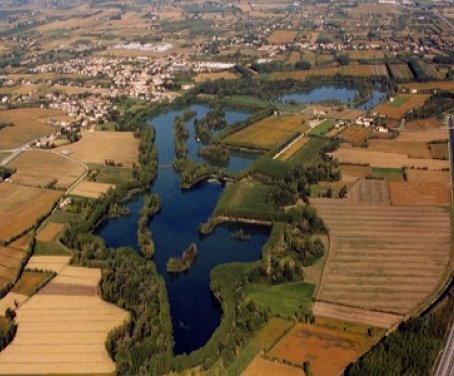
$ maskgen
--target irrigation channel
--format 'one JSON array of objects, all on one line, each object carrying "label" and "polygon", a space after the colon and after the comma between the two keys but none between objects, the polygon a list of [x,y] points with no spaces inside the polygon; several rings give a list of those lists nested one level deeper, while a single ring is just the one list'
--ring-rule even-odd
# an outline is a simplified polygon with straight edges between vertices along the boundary
[{"label": "irrigation channel", "polygon": [[[210,289],[210,271],[217,265],[230,262],[251,262],[261,258],[261,249],[268,238],[270,229],[264,226],[250,225],[225,224],[218,226],[209,237],[199,237],[198,226],[209,218],[224,188],[221,184],[204,182],[188,191],[180,190],[180,178],[173,168],[160,168],[155,182],[150,190],[160,196],[163,209],[154,216],[149,225],[156,247],[154,259],[159,272],[165,279],[171,311],[175,345],[174,354],[189,353],[205,345],[219,325],[222,315],[220,304],[215,298]],[[143,204],[143,196],[137,196],[126,205],[132,211],[130,216],[111,219],[97,230],[97,234],[104,238],[108,247],[129,246],[137,250],[137,225],[139,214]],[[159,152],[159,162],[161,166],[171,166],[175,158],[173,123],[175,117],[183,114],[183,109],[168,112],[149,120],[149,124],[156,129],[156,142]],[[180,255],[192,242],[196,243],[198,250],[197,258],[190,270],[184,273],[176,275],[167,274],[166,263],[170,257]],[[231,152],[231,157],[226,169],[237,172],[249,166],[259,156],[252,154]],[[190,134],[187,144],[189,158],[202,162],[201,158],[196,154],[200,145],[194,138],[194,118],[188,122]],[[227,125],[246,119],[250,114],[246,112],[228,110],[226,114]],[[240,227],[252,238],[248,241],[242,241],[231,238],[231,234]],[[191,105],[190,109],[196,111],[198,119],[202,118],[210,109],[205,105]],[[331,99],[336,99],[334,90],[331,95]]]}]

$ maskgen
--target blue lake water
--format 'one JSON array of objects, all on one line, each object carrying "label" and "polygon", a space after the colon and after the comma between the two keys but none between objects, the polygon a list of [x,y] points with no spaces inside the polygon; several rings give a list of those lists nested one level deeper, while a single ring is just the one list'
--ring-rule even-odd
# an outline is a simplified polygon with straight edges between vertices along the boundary
[{"label": "blue lake water", "polygon": [[[286,103],[288,102],[303,103],[309,104],[310,103],[318,103],[326,101],[338,101],[344,103],[352,102],[358,93],[357,89],[340,87],[329,85],[331,86],[322,86],[303,92],[288,94],[279,97],[279,101]],[[363,110],[368,110],[376,106],[384,99],[386,95],[384,92],[374,89],[370,96],[364,101],[356,106],[355,108]]]},{"label": "blue lake water", "polygon": [[[210,236],[201,238],[198,233],[198,226],[209,218],[224,188],[219,184],[203,183],[188,191],[181,191],[179,177],[172,168],[161,168],[151,191],[160,195],[163,205],[162,209],[151,221],[149,227],[152,232],[156,248],[154,260],[166,283],[171,311],[175,344],[174,350],[175,354],[188,353],[204,345],[219,325],[222,314],[219,304],[211,292],[209,273],[216,265],[237,261],[250,262],[260,259],[261,249],[269,236],[269,227],[240,225],[251,237],[251,241],[240,241],[230,238],[239,225],[229,224],[218,226]],[[140,210],[143,204],[143,197],[139,196],[126,205],[131,209],[131,216],[110,220],[96,232],[104,238],[108,247],[130,246],[137,249],[137,223]],[[183,111],[174,111],[157,116],[149,122],[156,128],[156,143],[159,150],[160,165],[170,165],[175,159],[173,137],[173,119]],[[169,275],[166,271],[166,262],[172,256],[180,255],[192,242],[196,243],[198,248],[197,258],[190,270],[179,275]],[[253,159],[239,156],[231,160],[228,167],[237,170],[252,163]],[[229,124],[249,116],[242,112],[226,111],[226,119]],[[193,142],[192,120],[190,125],[191,135],[188,145],[191,157],[200,144]],[[204,116],[209,109],[205,106],[191,106],[197,113],[197,117]]]}]

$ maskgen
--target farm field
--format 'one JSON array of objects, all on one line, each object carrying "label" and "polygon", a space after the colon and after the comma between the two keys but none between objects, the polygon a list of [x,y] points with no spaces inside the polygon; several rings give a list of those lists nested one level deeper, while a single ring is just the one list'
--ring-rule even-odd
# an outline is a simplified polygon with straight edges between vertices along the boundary
[{"label": "farm field", "polygon": [[51,273],[45,272],[39,272],[29,271],[25,270],[22,274],[19,280],[14,287],[12,291],[15,293],[23,295],[30,296],[33,294],[36,287],[45,280],[50,277]]},{"label": "farm field", "polygon": [[297,32],[289,30],[274,30],[268,38],[269,43],[274,44],[290,43],[294,41],[296,36],[297,36]]},{"label": "farm field", "polygon": [[49,242],[55,239],[59,233],[63,230],[65,226],[64,224],[56,223],[51,223],[49,222],[39,231],[36,237],[36,240],[44,242]]},{"label": "farm field", "polygon": [[383,51],[379,50],[347,50],[349,51],[345,51],[350,59],[353,60],[379,60],[384,59],[385,55]]},{"label": "farm field", "polygon": [[396,80],[401,81],[399,82],[413,80],[414,78],[412,73],[410,69],[407,64],[390,64],[389,66],[391,74],[392,77]]},{"label": "farm field", "polygon": [[292,51],[289,56],[287,60],[287,62],[290,64],[294,64],[301,60],[301,55],[300,53],[296,51]]},{"label": "farm field", "polygon": [[0,152],[0,162],[1,162],[11,154],[9,153],[5,152],[7,153]]},{"label": "farm field", "polygon": [[76,161],[70,159],[52,152],[37,150],[31,150],[22,153],[7,165],[17,170],[10,179],[15,183],[38,187],[53,187],[61,189],[66,189],[86,172],[84,167]]},{"label": "farm field", "polygon": [[446,160],[449,159],[449,150],[448,143],[446,142],[444,143],[430,143],[429,146],[430,153],[433,159],[442,159]]},{"label": "farm field", "polygon": [[100,183],[111,184],[117,185],[132,179],[132,170],[127,168],[120,168],[106,166],[106,167],[102,168],[100,172],[96,176],[96,182]]},{"label": "farm field", "polygon": [[285,72],[274,72],[269,75],[269,80],[285,80],[287,79],[304,80],[308,77],[313,76],[333,76],[337,74],[344,76],[356,76],[360,77],[377,76],[389,76],[385,65],[377,64],[379,65],[356,65],[352,64],[347,66],[333,67],[323,67],[313,68],[309,70],[301,70]]},{"label": "farm field", "polygon": [[450,205],[451,201],[450,179],[450,175],[449,171],[429,171],[408,169],[407,172],[408,181],[404,182],[390,182],[389,185],[391,201],[393,205],[398,205],[411,206],[415,205],[434,206],[445,206]]},{"label": "farm field", "polygon": [[274,375],[285,376],[305,376],[304,371],[300,368],[294,367],[290,365],[283,363],[279,361],[273,361],[262,357],[261,355],[257,355],[247,368],[242,374],[242,376]]},{"label": "farm field", "polygon": [[289,159],[303,147],[304,147],[304,145],[310,141],[310,138],[306,137],[300,137],[287,148],[284,152],[279,155],[278,159],[284,161],[288,160]]},{"label": "farm field", "polygon": [[106,194],[108,190],[115,187],[115,185],[88,181],[84,180],[79,183],[75,188],[71,190],[70,194],[76,196],[91,198],[98,198],[104,194]]},{"label": "farm field", "polygon": [[442,124],[438,119],[434,118],[430,118],[426,119],[422,119],[407,121],[405,124],[405,129],[414,130],[425,130],[430,129],[439,128],[443,125]]},{"label": "farm field", "polygon": [[[22,260],[25,256],[25,252],[21,250],[13,248],[0,246],[0,287],[3,288],[9,283],[14,281],[21,265]],[[0,314],[4,314],[1,311]]]},{"label": "farm field", "polygon": [[227,79],[225,80],[239,79],[239,76],[233,73],[228,71],[223,71],[225,72],[202,73],[199,74],[193,78],[196,83],[200,83],[208,80],[212,80],[213,81],[219,79]]},{"label": "farm field", "polygon": [[310,131],[309,134],[314,135],[322,136],[329,132],[334,126],[335,122],[335,120],[331,119],[326,119],[317,126]]},{"label": "farm field", "polygon": [[348,191],[346,199],[344,201],[350,204],[364,204],[385,205],[389,205],[390,203],[388,187],[388,183],[384,180],[366,179],[361,179]]},{"label": "farm field", "polygon": [[428,142],[436,140],[448,140],[448,133],[446,129],[427,129],[423,131],[401,130],[399,135],[398,140],[404,142]]},{"label": "farm field", "polygon": [[436,89],[443,90],[454,90],[454,81],[433,81],[429,82],[415,82],[401,85],[398,87],[413,90],[411,89],[421,90],[432,90]]},{"label": "farm field", "polygon": [[372,168],[371,176],[372,176],[377,179],[384,179],[387,181],[403,181],[404,179],[404,169],[398,168],[389,168],[376,167]]},{"label": "farm field", "polygon": [[33,226],[39,218],[46,214],[58,200],[61,196],[61,192],[43,189],[20,186],[14,184],[2,183],[0,186],[0,223],[3,223],[0,227],[0,240],[8,240]]},{"label": "farm field", "polygon": [[[17,333],[11,344],[0,353],[0,374],[25,374],[29,375],[38,374],[79,374],[112,373],[115,369],[115,365],[108,355],[105,346],[106,337],[111,330],[124,322],[128,316],[127,312],[111,304],[104,302],[97,294],[97,285],[101,275],[99,269],[80,268],[64,266],[50,283],[17,309],[16,321],[18,325]],[[28,354],[24,359],[23,353]]]},{"label": "farm field", "polygon": [[320,159],[320,153],[321,151],[329,141],[325,139],[321,138],[311,138],[309,142],[308,142],[293,155],[289,160],[290,163],[304,163],[305,166],[309,166],[317,163]]},{"label": "farm field", "polygon": [[131,167],[133,163],[137,163],[138,159],[138,146],[139,140],[130,132],[107,132],[83,132],[81,140],[75,143],[57,148],[56,151],[68,155],[85,163],[91,163],[104,165],[106,160],[110,160],[116,163],[120,163],[125,167]]},{"label": "farm field", "polygon": [[258,122],[236,132],[228,136],[224,141],[229,144],[233,145],[257,148],[269,149],[289,139],[299,133],[306,131],[307,127],[304,123],[304,118],[298,114],[289,114],[291,115],[271,116],[261,120]]},{"label": "farm field", "polygon": [[301,306],[310,308],[312,304],[311,299],[315,290],[315,285],[304,282],[298,282],[296,283],[289,283],[270,286],[258,285],[249,285],[246,290],[246,299],[254,301],[257,306],[265,310],[270,308],[272,314],[293,317],[299,310]]},{"label": "farm field", "polygon": [[[277,317],[271,317],[267,323],[258,332],[239,355],[233,363],[229,367],[227,371],[228,375],[238,375],[252,362],[256,355],[260,357],[259,352],[263,350],[267,351],[275,342],[282,335],[293,325],[293,322]],[[249,365],[248,370],[251,369]]]},{"label": "farm field", "polygon": [[395,98],[393,102],[387,102],[376,107],[373,111],[380,114],[385,115],[392,119],[400,119],[409,111],[423,104],[431,95],[419,94],[401,94]]},{"label": "farm field", "polygon": [[373,139],[368,141],[368,149],[375,152],[390,153],[395,153],[404,154],[411,158],[431,159],[432,155],[426,142],[422,141],[401,141],[400,136],[395,139],[390,140],[384,139]]},{"label": "farm field", "polygon": [[342,176],[342,180],[346,181],[353,182],[361,178],[364,178],[372,173],[372,169],[370,167],[355,165],[341,165],[340,168]]},{"label": "farm field", "polygon": [[295,364],[302,366],[305,361],[310,361],[312,373],[316,376],[336,376],[340,374],[347,365],[368,348],[369,345],[373,343],[373,339],[365,340],[367,337],[367,329],[363,335],[339,329],[299,323],[292,328],[289,333],[274,346],[269,355],[282,361],[289,361]]},{"label": "farm field", "polygon": [[350,143],[355,146],[361,146],[373,132],[372,130],[361,126],[351,126],[336,134],[336,137],[340,138],[345,141]]},{"label": "farm field", "polygon": [[63,112],[56,110],[33,108],[19,108],[21,109],[4,110],[0,110],[0,122],[11,122],[15,125],[12,127],[7,127],[0,130],[0,150],[11,149],[16,148],[26,143],[44,136],[49,135],[55,131],[55,128],[47,123],[48,120],[56,117],[59,118],[66,116]]},{"label": "farm field", "polygon": [[425,168],[437,170],[446,169],[450,167],[448,161],[430,159],[410,158],[407,155],[403,154],[388,152],[381,152],[371,151],[367,149],[351,148],[342,147],[330,154],[338,159],[340,163],[351,164],[367,164],[374,167],[386,167],[397,168],[414,166],[418,168]]},{"label": "farm field", "polygon": [[364,204],[360,205],[351,205],[342,200],[312,199],[311,201],[328,227],[330,235],[330,247],[316,301],[348,306],[362,309],[399,315],[405,315],[418,307],[431,297],[443,279],[450,256],[450,230],[449,215],[443,208],[431,207],[408,207]]}]

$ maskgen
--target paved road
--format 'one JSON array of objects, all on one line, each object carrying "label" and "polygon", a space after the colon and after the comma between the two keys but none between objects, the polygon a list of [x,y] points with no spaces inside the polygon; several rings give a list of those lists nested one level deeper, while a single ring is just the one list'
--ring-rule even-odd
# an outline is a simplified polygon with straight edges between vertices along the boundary
[{"label": "paved road", "polygon": [[454,375],[454,325],[452,325],[445,348],[444,349],[438,367],[436,371],[435,376],[450,376]]}]

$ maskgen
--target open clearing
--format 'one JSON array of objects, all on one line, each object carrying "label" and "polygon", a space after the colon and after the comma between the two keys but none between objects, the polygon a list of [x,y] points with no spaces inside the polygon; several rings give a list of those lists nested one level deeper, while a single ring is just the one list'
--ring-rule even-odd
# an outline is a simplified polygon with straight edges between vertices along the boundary
[{"label": "open clearing", "polygon": [[84,180],[78,184],[75,188],[70,191],[71,196],[72,195],[90,198],[98,198],[104,194],[106,194],[108,190],[115,187],[115,185],[88,181]]},{"label": "open clearing", "polygon": [[61,192],[37,188],[26,187],[13,184],[3,183],[0,186],[0,224],[0,240],[8,240],[27,229],[31,228],[39,218],[48,213],[54,204],[61,197]]},{"label": "open clearing", "polygon": [[8,166],[17,170],[13,175],[11,179],[14,183],[38,187],[45,187],[54,186],[57,188],[67,188],[79,178],[85,172],[85,168],[76,161],[70,159],[52,152],[37,150],[31,150],[22,153],[11,162]]},{"label": "open clearing", "polygon": [[304,119],[302,115],[296,114],[288,114],[290,115],[275,116],[271,116],[261,120],[256,123],[228,136],[225,140],[228,144],[248,147],[256,147],[265,149],[269,149],[289,139],[299,133],[305,132],[308,128],[304,123]]},{"label": "open clearing", "polygon": [[47,223],[44,228],[41,229],[38,233],[36,238],[38,241],[47,242],[54,240],[57,236],[63,229],[65,226],[64,224],[56,223]]},{"label": "open clearing", "polygon": [[[19,269],[21,265],[22,260],[25,256],[25,252],[18,249],[0,246],[0,286],[1,288],[5,286],[9,283],[14,281],[17,275]],[[0,314],[4,314],[1,311]]]},{"label": "open clearing", "polygon": [[211,80],[213,81],[219,79],[233,80],[239,78],[239,76],[229,71],[222,71],[224,72],[203,73],[198,74],[198,75],[193,78],[196,83],[205,82],[203,81]]},{"label": "open clearing", "polygon": [[336,376],[340,374],[344,368],[365,350],[372,341],[365,341],[365,335],[363,335],[335,328],[329,328],[313,325],[299,323],[292,328],[289,333],[274,346],[269,355],[283,361],[286,360],[298,365],[302,366],[305,361],[310,361],[312,371],[315,376]]},{"label": "open clearing", "polygon": [[113,161],[118,164],[119,163],[126,167],[131,167],[133,163],[138,163],[138,146],[139,140],[130,132],[113,132],[101,131],[99,132],[82,132],[82,138],[78,142],[60,147],[56,149],[59,153],[67,154],[74,158],[82,161],[86,163],[92,163],[104,165],[107,160]]},{"label": "open clearing", "polygon": [[333,157],[338,159],[340,163],[351,164],[367,164],[374,167],[389,167],[396,168],[407,167],[426,168],[436,170],[449,169],[449,162],[442,160],[425,159],[417,158],[410,158],[404,154],[389,152],[377,152],[362,148],[352,148],[343,146],[331,154]]},{"label": "open clearing", "polygon": [[[128,316],[127,312],[111,304],[104,302],[96,293],[101,273],[99,269],[80,268],[65,266],[53,280],[43,289],[18,308],[16,319],[18,326],[17,334],[11,344],[0,353],[0,374],[16,375],[51,374],[80,374],[111,373],[115,371],[115,365],[108,355],[105,346],[106,337],[111,330],[124,322]],[[68,258],[63,257],[67,262]]]},{"label": "open clearing", "polygon": [[415,309],[431,297],[443,280],[450,257],[450,228],[449,215],[444,208],[432,207],[403,207],[365,204],[361,205],[350,205],[346,200],[312,199],[311,201],[328,227],[330,236],[330,248],[316,300],[324,302],[354,307],[373,311],[404,315]]},{"label": "open clearing", "polygon": [[289,30],[274,30],[268,38],[269,43],[273,44],[290,43],[294,41],[297,34],[297,32]]},{"label": "open clearing", "polygon": [[393,102],[388,102],[380,105],[373,110],[380,114],[385,115],[392,119],[400,119],[409,111],[423,104],[431,95],[417,94],[403,94],[396,97]]},{"label": "open clearing", "polygon": [[11,122],[15,125],[12,127],[7,127],[0,130],[0,149],[13,149],[31,141],[50,134],[57,130],[52,126],[46,123],[47,121],[53,118],[57,117],[59,118],[65,115],[63,112],[56,110],[33,108],[19,108],[21,109],[5,110],[0,110],[0,122]]}]

